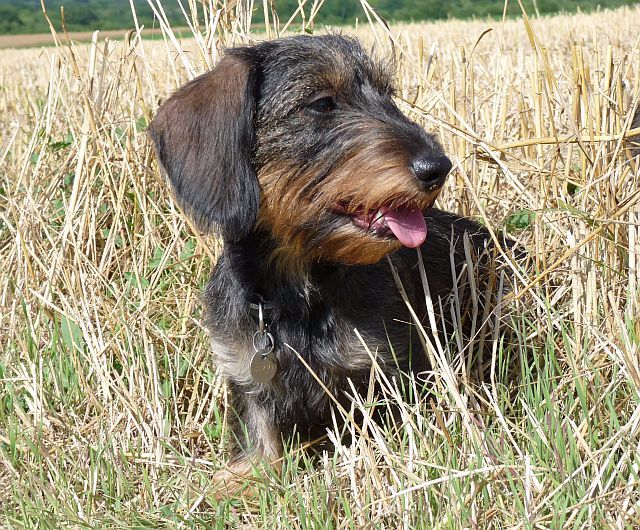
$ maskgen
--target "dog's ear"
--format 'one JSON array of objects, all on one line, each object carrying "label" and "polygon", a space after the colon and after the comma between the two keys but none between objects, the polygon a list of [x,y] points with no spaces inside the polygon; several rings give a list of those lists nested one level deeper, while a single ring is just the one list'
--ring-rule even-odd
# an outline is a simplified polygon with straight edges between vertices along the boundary
[{"label": "dog's ear", "polygon": [[255,224],[259,206],[259,187],[252,160],[255,141],[254,120],[257,86],[256,66],[248,53],[235,53],[231,51],[214,69],[189,82],[162,104],[150,126],[150,133],[160,165],[167,174],[179,204],[202,231],[217,225],[225,239],[238,240],[248,233]]}]

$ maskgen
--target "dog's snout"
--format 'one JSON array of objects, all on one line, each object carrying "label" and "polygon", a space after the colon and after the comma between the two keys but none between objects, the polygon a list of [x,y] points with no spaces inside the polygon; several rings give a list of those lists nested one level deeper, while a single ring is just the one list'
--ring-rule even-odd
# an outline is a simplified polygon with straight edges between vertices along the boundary
[{"label": "dog's snout", "polygon": [[445,155],[419,155],[409,164],[415,176],[429,188],[435,188],[441,186],[452,167],[451,161]]}]

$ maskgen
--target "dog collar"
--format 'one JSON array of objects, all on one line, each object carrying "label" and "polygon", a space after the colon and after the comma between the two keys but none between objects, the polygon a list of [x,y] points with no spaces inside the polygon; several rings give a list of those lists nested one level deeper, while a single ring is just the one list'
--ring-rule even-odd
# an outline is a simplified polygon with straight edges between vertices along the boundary
[{"label": "dog collar", "polygon": [[260,319],[267,320],[271,320],[271,316],[275,307],[275,303],[272,301],[266,301],[259,293],[255,293],[253,297],[249,302],[249,313],[253,320],[258,324],[260,324]]},{"label": "dog collar", "polygon": [[273,353],[275,348],[275,341],[273,335],[267,330],[268,324],[265,323],[265,318],[267,314],[272,312],[274,306],[273,302],[266,302],[260,295],[256,294],[257,300],[249,303],[249,312],[252,318],[257,323],[257,330],[253,336],[252,342],[254,353],[251,359],[249,368],[252,379],[257,383],[262,384],[268,384],[273,378],[277,371],[277,359]]}]

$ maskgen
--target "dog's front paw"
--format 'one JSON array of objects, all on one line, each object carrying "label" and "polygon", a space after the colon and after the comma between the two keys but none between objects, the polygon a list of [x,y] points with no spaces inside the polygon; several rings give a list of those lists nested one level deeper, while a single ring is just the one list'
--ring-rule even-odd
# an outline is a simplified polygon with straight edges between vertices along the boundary
[{"label": "dog's front paw", "polygon": [[262,461],[255,462],[248,457],[242,457],[231,462],[223,469],[215,473],[212,482],[212,490],[214,498],[219,499],[233,497],[256,497],[261,487],[270,480],[270,475],[279,474],[281,469],[281,462],[276,462],[270,463]]}]

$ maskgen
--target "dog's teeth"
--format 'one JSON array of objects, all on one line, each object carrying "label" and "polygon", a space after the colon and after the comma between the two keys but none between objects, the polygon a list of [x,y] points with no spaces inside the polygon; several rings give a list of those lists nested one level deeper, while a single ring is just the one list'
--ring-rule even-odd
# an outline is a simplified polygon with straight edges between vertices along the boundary
[{"label": "dog's teeth", "polygon": [[386,211],[384,211],[381,209],[379,209],[376,215],[376,219],[377,219],[379,223],[386,227],[388,226],[387,221],[385,215]]}]

